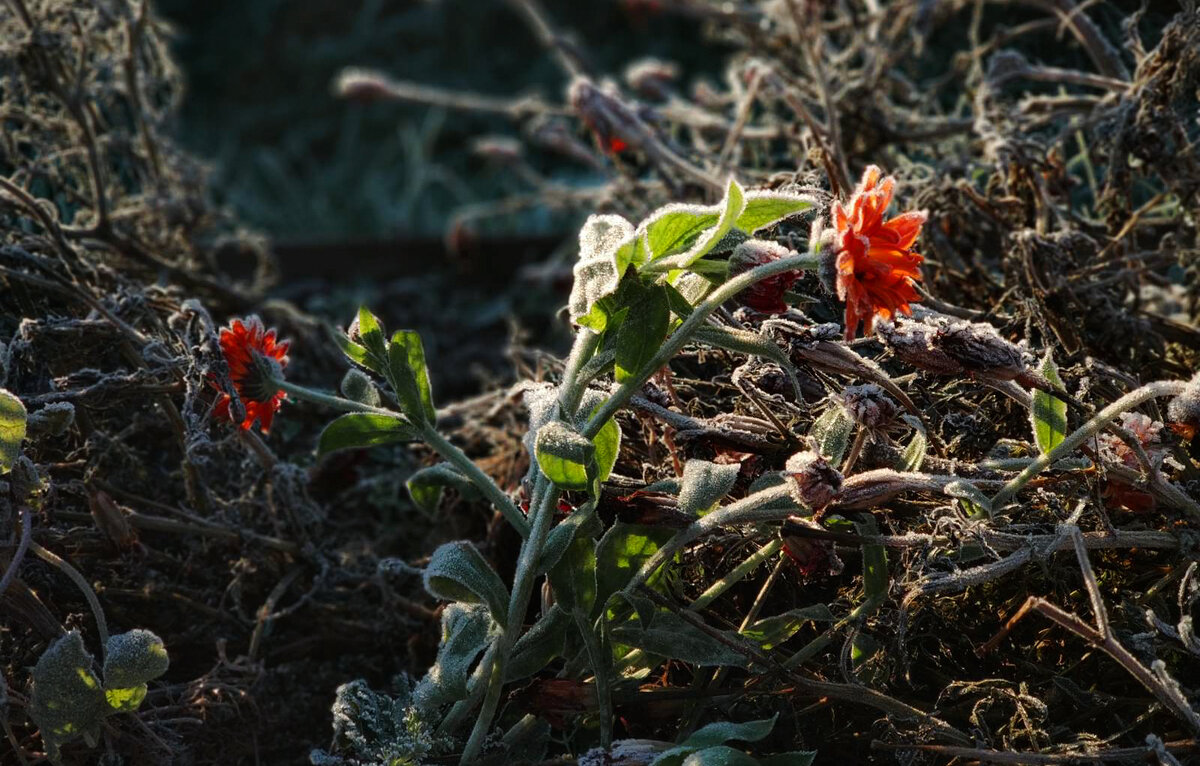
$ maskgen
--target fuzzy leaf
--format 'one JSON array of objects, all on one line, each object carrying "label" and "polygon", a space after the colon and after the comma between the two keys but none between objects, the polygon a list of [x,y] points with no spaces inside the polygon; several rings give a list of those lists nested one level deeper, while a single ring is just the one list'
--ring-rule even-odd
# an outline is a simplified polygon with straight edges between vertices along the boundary
[{"label": "fuzzy leaf", "polygon": [[110,711],[101,683],[92,671],[93,659],[85,647],[78,631],[72,630],[51,644],[42,654],[33,670],[33,692],[29,707],[29,714],[39,729],[52,763],[61,763],[59,751],[61,745],[81,736],[90,744],[95,744],[98,738],[103,717]]},{"label": "fuzzy leaf", "polygon": [[424,572],[424,584],[427,592],[440,599],[465,603],[482,603],[488,607],[494,619],[501,624],[506,624],[509,595],[501,579],[475,547],[464,540],[444,544],[435,550]]},{"label": "fuzzy leaf", "polygon": [[827,410],[814,422],[808,435],[815,440],[821,453],[831,464],[836,465],[840,464],[848,448],[853,430],[853,421],[841,406],[834,406]]},{"label": "fuzzy leaf", "polygon": [[667,258],[649,248],[653,255],[648,265],[652,271],[667,271],[687,268],[711,251],[725,235],[733,229],[738,218],[745,206],[745,192],[735,180],[731,179],[724,198],[720,204],[707,210],[718,214],[716,222],[696,237],[694,242],[685,251]]},{"label": "fuzzy leaf", "polygon": [[543,547],[537,569],[538,573],[548,572],[556,566],[576,539],[577,533],[594,518],[595,500],[590,500],[587,504],[578,509],[551,530]]},{"label": "fuzzy leaf", "polygon": [[472,482],[449,463],[439,463],[419,470],[413,473],[406,482],[406,487],[414,503],[424,510],[432,512],[438,507],[445,487],[449,487],[455,490],[466,499],[477,499],[481,494]]},{"label": "fuzzy leaf", "polygon": [[908,445],[901,456],[898,468],[899,470],[912,472],[919,471],[927,452],[927,440],[925,428],[919,419],[909,414],[905,414],[901,418],[914,428],[914,433]]},{"label": "fuzzy leaf", "polygon": [[[864,595],[868,602],[879,605],[886,599],[889,589],[889,578],[886,549],[881,543],[864,543],[862,547]],[[861,536],[879,536],[878,527],[873,517],[864,513],[863,520],[855,523],[856,529]]]},{"label": "fuzzy leaf", "polygon": [[136,711],[144,700],[148,692],[148,684],[142,684],[137,686],[126,688],[105,688],[105,695],[106,702],[113,713],[122,713]]},{"label": "fuzzy leaf", "polygon": [[690,664],[707,667],[724,665],[742,667],[748,663],[745,656],[672,613],[668,612],[657,612],[648,627],[643,628],[640,623],[627,623],[613,628],[612,635],[614,641],[632,646],[658,656],[681,660]]},{"label": "fuzzy leaf", "polygon": [[574,268],[574,282],[568,305],[572,321],[583,324],[582,320],[587,316],[590,321],[585,325],[602,332],[604,327],[595,327],[596,322],[603,323],[600,317],[592,316],[595,306],[602,298],[615,293],[622,277],[634,256],[635,232],[633,225],[620,216],[612,215],[591,215],[584,224],[579,235],[580,252],[579,259]]},{"label": "fuzzy leaf", "polygon": [[595,445],[568,425],[560,421],[551,421],[538,430],[535,444],[535,448],[538,464],[544,474],[557,486],[563,489],[575,490],[586,489],[589,485],[589,474],[588,467],[595,458]]},{"label": "fuzzy leaf", "polygon": [[676,203],[661,208],[642,224],[645,245],[650,261],[682,252],[706,230],[716,225],[720,218],[720,208],[716,206],[691,205]]},{"label": "fuzzy leaf", "polygon": [[615,418],[610,418],[597,433],[593,440],[595,447],[595,452],[594,456],[596,473],[595,480],[601,482],[607,480],[616,464],[620,447],[622,435],[620,427]]},{"label": "fuzzy leaf", "polygon": [[373,413],[349,413],[339,417],[327,425],[320,435],[317,449],[318,455],[324,455],[337,450],[379,446],[396,443],[419,440],[420,436],[412,425],[400,417]]},{"label": "fuzzy leaf", "polygon": [[691,515],[702,515],[729,493],[737,480],[740,470],[740,464],[727,464],[723,465],[697,459],[687,460],[685,465],[679,497],[679,511]]},{"label": "fuzzy leaf", "polygon": [[596,544],[594,540],[584,537],[575,537],[549,572],[549,578],[558,604],[568,611],[577,609],[590,615],[594,610],[597,576]]},{"label": "fuzzy leaf", "polygon": [[413,692],[414,700],[417,704],[428,707],[455,702],[467,697],[467,682],[471,669],[479,655],[488,645],[491,620],[485,607],[449,604],[442,614],[442,637],[436,660]]},{"label": "fuzzy leaf", "polygon": [[411,330],[400,330],[394,333],[387,349],[391,381],[404,413],[415,423],[424,422],[436,424],[436,416],[422,341],[418,333]]},{"label": "fuzzy leaf", "polygon": [[149,630],[135,629],[128,632],[111,636],[106,644],[106,656],[103,668],[104,681],[107,688],[127,688],[145,684],[166,672],[169,666],[169,658],[162,639]]},{"label": "fuzzy leaf", "polygon": [[609,528],[596,546],[596,610],[605,608],[610,596],[623,589],[637,571],[674,532],[669,529],[618,522]]},{"label": "fuzzy leaf", "polygon": [[682,762],[682,766],[760,766],[756,759],[742,751],[725,745],[719,745],[691,752]]},{"label": "fuzzy leaf", "polygon": [[0,476],[10,471],[20,453],[21,444],[26,435],[27,421],[27,412],[22,402],[13,394],[5,389],[0,389]]},{"label": "fuzzy leaf", "polygon": [[[343,350],[350,358],[386,378],[389,374],[388,365],[387,344],[380,321],[364,306],[359,309],[357,323],[361,344],[348,340],[349,346],[343,346]],[[350,352],[346,348],[356,346],[362,349],[361,359],[355,359],[358,351]]]},{"label": "fuzzy leaf", "polygon": [[[1035,441],[1042,454],[1047,454],[1065,439],[1067,432],[1067,406],[1066,402],[1037,388],[1032,394],[1032,421]],[[1051,355],[1047,352],[1040,369],[1041,374],[1054,386],[1062,388],[1063,384]]]},{"label": "fuzzy leaf", "polygon": [[659,754],[652,762],[651,766],[675,766],[684,762],[685,758],[698,751],[719,747],[730,741],[756,742],[760,741],[769,735],[775,724],[777,716],[768,719],[764,719],[742,723],[720,722],[709,724],[696,731],[681,744]]},{"label": "fuzzy leaf", "polygon": [[812,766],[818,751],[790,751],[790,752],[758,757],[760,766]]},{"label": "fuzzy leaf", "polygon": [[775,224],[789,217],[812,209],[815,205],[815,200],[809,196],[790,194],[781,192],[760,190],[747,192],[745,206],[736,221],[736,228],[751,234]]},{"label": "fuzzy leaf", "polygon": [[942,490],[945,495],[956,498],[962,501],[969,515],[973,517],[985,514],[991,516],[993,508],[990,498],[977,486],[966,480],[956,480],[948,483]]},{"label": "fuzzy leaf", "polygon": [[538,672],[563,652],[567,627],[572,624],[570,616],[557,604],[529,630],[521,636],[514,647],[511,659],[506,669],[505,681],[511,682],[530,676]]},{"label": "fuzzy leaf", "polygon": [[829,607],[824,604],[818,604],[807,607],[790,610],[781,614],[757,620],[742,631],[743,635],[759,644],[765,651],[777,647],[792,637],[808,622],[834,622],[835,618]]},{"label": "fuzzy leaf", "polygon": [[671,312],[667,295],[660,286],[649,286],[633,292],[632,301],[628,313],[617,332],[615,343],[615,376],[618,383],[636,377],[651,360],[660,348],[668,331]]}]

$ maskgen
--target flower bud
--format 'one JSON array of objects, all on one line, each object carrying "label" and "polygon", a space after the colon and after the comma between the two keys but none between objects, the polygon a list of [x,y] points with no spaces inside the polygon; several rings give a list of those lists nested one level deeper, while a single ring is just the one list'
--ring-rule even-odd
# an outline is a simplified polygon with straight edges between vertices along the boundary
[{"label": "flower bud", "polygon": [[825,531],[821,525],[809,519],[794,516],[787,519],[781,531],[781,537],[785,554],[794,562],[802,575],[809,577],[820,575],[825,576],[841,574],[845,565],[836,554],[833,542],[807,533],[821,533]]},{"label": "flower bud", "polygon": [[378,390],[368,376],[356,368],[351,368],[346,373],[341,382],[340,389],[342,393],[347,399],[374,407],[380,404],[380,396]]},{"label": "flower bud", "polygon": [[1200,430],[1200,373],[1197,373],[1186,386],[1182,393],[1169,402],[1167,413],[1167,419],[1171,429],[1187,440],[1193,439]]},{"label": "flower bud", "polygon": [[[742,291],[738,298],[743,304],[760,312],[770,314],[781,314],[789,308],[783,299],[784,295],[800,277],[800,271],[788,271],[761,280]],[[729,260],[729,277],[734,277],[760,266],[768,264],[792,254],[790,250],[773,242],[752,239],[742,243],[735,248]]]},{"label": "flower bud", "polygon": [[641,97],[664,102],[670,97],[673,85],[678,81],[680,73],[679,68],[676,64],[655,59],[647,58],[633,63],[625,70],[624,79],[631,89]]},{"label": "flower bud", "polygon": [[825,458],[812,451],[806,451],[792,455],[786,463],[785,472],[790,483],[793,497],[798,503],[816,512],[824,508],[837,498],[842,486],[842,474],[831,466]]},{"label": "flower bud", "polygon": [[841,401],[848,415],[859,425],[870,430],[882,430],[891,425],[899,411],[899,407],[884,391],[879,385],[871,383],[846,387],[841,394]]}]

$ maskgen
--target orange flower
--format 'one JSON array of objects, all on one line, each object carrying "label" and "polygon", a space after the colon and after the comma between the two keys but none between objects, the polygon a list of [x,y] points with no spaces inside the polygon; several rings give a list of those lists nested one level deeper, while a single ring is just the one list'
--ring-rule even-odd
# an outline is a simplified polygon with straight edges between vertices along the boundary
[{"label": "orange flower", "polygon": [[[257,315],[243,320],[235,319],[229,327],[221,329],[219,339],[222,352],[230,371],[230,377],[246,412],[245,418],[240,425],[241,430],[249,430],[257,420],[263,433],[268,433],[274,416],[287,394],[273,385],[273,377],[287,365],[289,341],[277,342],[275,329],[266,330]],[[231,396],[223,392],[214,409],[216,417],[227,419],[231,417]]]},{"label": "orange flower", "polygon": [[871,332],[876,314],[890,319],[896,311],[911,315],[909,303],[919,299],[913,284],[920,279],[919,266],[924,258],[911,250],[928,215],[923,211],[905,213],[884,222],[883,216],[893,196],[894,181],[892,177],[881,178],[881,169],[873,165],[868,167],[847,208],[836,201],[831,208],[840,248],[837,259],[837,295],[845,304],[845,338],[852,341],[861,320],[866,334]]}]

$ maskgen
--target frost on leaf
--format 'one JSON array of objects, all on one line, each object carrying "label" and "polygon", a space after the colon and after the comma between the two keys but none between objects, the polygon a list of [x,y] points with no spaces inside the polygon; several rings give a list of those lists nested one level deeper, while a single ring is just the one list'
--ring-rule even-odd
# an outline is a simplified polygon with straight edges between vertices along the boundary
[{"label": "frost on leaf", "polygon": [[574,282],[569,301],[570,319],[602,332],[606,323],[603,318],[595,317],[593,310],[601,299],[615,292],[622,276],[632,259],[635,239],[633,225],[619,215],[592,215],[584,224],[579,234],[580,248],[579,260],[574,268]]},{"label": "frost on leaf", "polygon": [[29,712],[41,733],[50,762],[61,763],[60,746],[82,736],[92,747],[98,740],[102,718],[107,711],[105,694],[98,679],[92,671],[93,658],[85,648],[79,632],[73,630],[60,638],[47,649],[38,660],[33,672],[34,687]]},{"label": "frost on leaf", "polygon": [[364,680],[353,681],[338,687],[332,710],[334,721],[333,745],[330,751],[316,750],[310,754],[310,762],[316,766],[414,766],[425,762],[428,757],[444,751],[446,747],[425,721],[423,712],[412,703],[411,685],[405,676],[397,679],[399,694],[392,696],[372,691]]},{"label": "frost on leaf", "polygon": [[122,689],[145,684],[166,672],[169,666],[169,658],[162,639],[152,632],[144,629],[136,629],[109,638],[106,648],[107,653],[103,669],[106,688]]}]

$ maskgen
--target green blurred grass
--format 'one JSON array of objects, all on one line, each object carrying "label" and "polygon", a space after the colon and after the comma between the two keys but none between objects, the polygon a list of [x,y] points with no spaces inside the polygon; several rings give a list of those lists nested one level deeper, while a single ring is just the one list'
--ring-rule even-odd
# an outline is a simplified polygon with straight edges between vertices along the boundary
[{"label": "green blurred grass", "polygon": [[[392,104],[359,105],[342,102],[331,96],[330,83],[342,67],[360,65],[380,69],[392,77],[497,95],[535,91],[557,101],[566,85],[563,76],[510,7],[500,0],[217,0],[159,0],[159,12],[178,27],[175,50],[190,85],[179,127],[185,146],[215,163],[215,192],[249,224],[283,240],[348,239],[393,236],[439,236],[453,210],[463,204],[498,198],[517,190],[509,174],[495,172],[469,153],[470,139],[485,133],[516,133],[504,119]],[[719,52],[701,43],[697,25],[675,18],[632,19],[616,1],[546,0],[545,9],[563,26],[578,31],[599,70],[616,75],[632,59],[647,55],[676,60],[688,75],[717,73],[723,62]],[[541,232],[564,230],[570,222],[536,211],[506,224],[510,231]],[[531,160],[549,175],[586,184],[578,169],[549,157]]]}]

